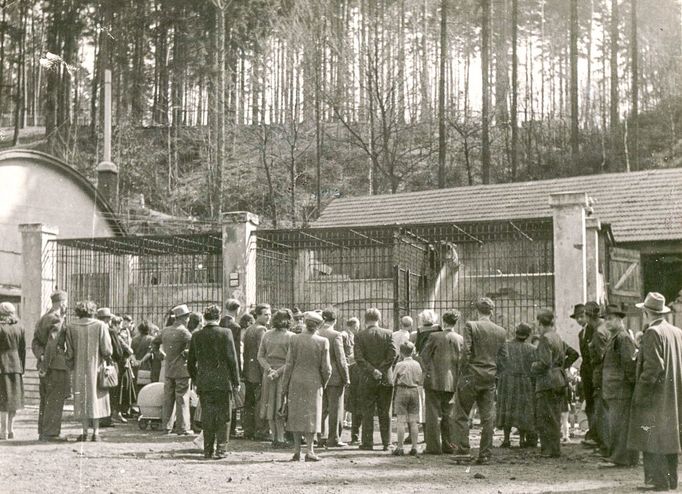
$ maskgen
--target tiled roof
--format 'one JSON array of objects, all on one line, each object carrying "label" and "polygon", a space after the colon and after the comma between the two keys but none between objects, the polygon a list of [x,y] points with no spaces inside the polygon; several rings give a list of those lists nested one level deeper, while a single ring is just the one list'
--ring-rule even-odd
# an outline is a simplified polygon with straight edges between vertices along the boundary
[{"label": "tiled roof", "polygon": [[338,227],[487,221],[552,217],[552,211],[549,205],[549,194],[564,192],[586,192],[593,200],[594,216],[611,226],[616,242],[682,240],[682,167],[637,172],[582,176],[530,182],[472,186],[395,194],[335,199],[329,204],[312,227]]}]

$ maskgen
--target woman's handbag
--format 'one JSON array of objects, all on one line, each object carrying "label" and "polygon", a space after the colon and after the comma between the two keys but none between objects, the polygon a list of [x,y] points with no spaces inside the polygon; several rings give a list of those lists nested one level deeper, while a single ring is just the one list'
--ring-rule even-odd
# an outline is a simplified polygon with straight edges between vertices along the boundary
[{"label": "woman's handbag", "polygon": [[99,388],[104,389],[115,388],[118,384],[118,372],[117,367],[114,363],[108,362],[103,362],[100,366],[98,371],[97,382]]}]

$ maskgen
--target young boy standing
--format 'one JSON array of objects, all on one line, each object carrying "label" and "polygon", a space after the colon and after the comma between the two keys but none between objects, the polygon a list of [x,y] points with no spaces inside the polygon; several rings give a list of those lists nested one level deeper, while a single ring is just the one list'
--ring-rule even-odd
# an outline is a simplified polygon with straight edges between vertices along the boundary
[{"label": "young boy standing", "polygon": [[398,456],[404,455],[403,445],[405,432],[405,424],[408,424],[412,448],[409,454],[413,456],[419,456],[417,448],[418,440],[419,398],[417,387],[422,381],[422,372],[420,364],[412,358],[415,347],[412,342],[406,341],[400,345],[400,352],[402,360],[395,365],[393,386],[395,390],[394,405],[394,410],[397,417],[397,446],[392,454]]}]

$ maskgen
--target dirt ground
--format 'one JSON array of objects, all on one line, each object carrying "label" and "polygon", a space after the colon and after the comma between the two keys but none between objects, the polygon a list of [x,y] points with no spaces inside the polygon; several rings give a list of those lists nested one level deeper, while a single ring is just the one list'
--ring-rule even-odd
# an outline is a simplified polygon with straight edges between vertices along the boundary
[{"label": "dirt ground", "polygon": [[[563,457],[558,459],[541,459],[538,452],[517,449],[495,449],[492,464],[484,466],[456,465],[449,456],[396,457],[380,451],[360,451],[355,447],[318,451],[323,461],[316,463],[290,463],[291,451],[272,450],[269,444],[237,440],[230,441],[228,457],[222,460],[204,460],[191,437],[166,436],[154,431],[141,431],[134,421],[102,430],[103,441],[99,443],[76,443],[75,439],[80,431],[76,423],[67,420],[62,433],[71,440],[67,443],[41,443],[37,441],[37,409],[20,411],[15,428],[15,440],[0,441],[0,493],[151,493],[200,492],[273,493],[291,494],[300,492],[355,493],[461,492],[465,493],[618,492],[634,492],[642,482],[642,469],[606,469],[598,467],[599,459],[593,452],[580,445],[578,437],[562,449]],[[343,440],[348,440],[349,432],[344,430]],[[501,437],[495,436],[495,446],[501,442]]]}]

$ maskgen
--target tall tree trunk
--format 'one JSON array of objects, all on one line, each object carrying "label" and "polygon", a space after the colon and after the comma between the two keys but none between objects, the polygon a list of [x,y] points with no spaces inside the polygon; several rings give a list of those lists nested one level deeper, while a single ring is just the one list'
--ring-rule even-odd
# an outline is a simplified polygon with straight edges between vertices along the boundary
[{"label": "tall tree trunk", "polygon": [[21,29],[18,47],[19,52],[17,59],[17,75],[15,99],[14,120],[14,130],[12,142],[12,146],[16,146],[18,142],[20,128],[23,127],[22,120],[22,113],[24,102],[25,52],[26,25],[27,13],[27,2],[22,0],[20,6],[20,23]]},{"label": "tall tree trunk", "polygon": [[222,171],[226,154],[225,141],[226,137],[225,132],[225,90],[226,86],[225,73],[225,41],[226,35],[225,12],[225,5],[222,0],[218,0],[215,4],[216,28],[216,38],[215,42],[216,50],[216,72],[218,80],[216,86],[216,130],[215,134],[216,138],[216,157],[214,173],[214,181],[213,188],[215,197],[213,215],[214,218],[219,218],[222,210]]},{"label": "tall tree trunk", "polygon": [[518,74],[518,0],[512,0],[512,82],[511,125],[511,180],[515,181],[517,177],[518,167]]},{"label": "tall tree trunk", "polygon": [[577,166],[577,160],[579,152],[579,117],[578,94],[578,42],[579,32],[578,17],[578,0],[570,0],[570,92],[571,120],[571,132],[570,136],[571,152],[571,158],[573,167]]},{"label": "tall tree trunk", "polygon": [[5,53],[5,37],[7,8],[6,10],[7,0],[2,0],[2,4],[0,6],[0,10],[2,14],[0,21],[0,121],[4,115],[3,114],[3,101],[4,75]]},{"label": "tall tree trunk", "polygon": [[509,30],[508,26],[509,22],[509,0],[494,0],[493,16],[494,28],[492,32],[492,36],[494,40],[495,50],[495,123],[498,128],[508,128],[509,114],[509,106],[508,99],[510,82],[509,79]]},{"label": "tall tree trunk", "polygon": [[491,0],[481,0],[482,9],[481,28],[481,67],[482,83],[481,87],[482,97],[481,126],[481,157],[482,179],[484,184],[490,184],[491,164],[489,126],[490,87],[489,80],[490,58],[490,30],[491,8]]},{"label": "tall tree trunk", "polygon": [[589,17],[587,29],[587,52],[586,56],[587,60],[586,75],[586,82],[584,98],[585,99],[583,112],[585,127],[589,129],[593,128],[592,115],[592,56],[593,32],[594,0],[590,0],[590,4]]},{"label": "tall tree trunk", "polygon": [[421,94],[421,120],[425,122],[431,121],[431,107],[430,88],[428,56],[428,9],[427,0],[422,0],[422,31],[420,51],[421,57],[421,78],[420,82]]},{"label": "tall tree trunk", "polygon": [[438,158],[438,184],[439,188],[445,188],[446,184],[445,176],[446,148],[445,97],[446,73],[446,64],[448,53],[447,26],[447,0],[441,0],[440,37],[440,62],[439,85],[439,110],[438,115],[439,135]]},{"label": "tall tree trunk", "polygon": [[611,16],[610,39],[610,118],[611,144],[611,154],[612,172],[615,165],[616,167],[620,157],[619,122],[619,80],[618,73],[619,17],[618,0],[611,0]]},{"label": "tall tree trunk", "polygon": [[637,0],[631,0],[631,38],[630,42],[631,60],[631,94],[632,102],[630,120],[631,118],[630,133],[630,160],[634,170],[639,170],[639,165],[638,159],[639,153],[639,131],[638,124],[639,102],[639,64],[638,41],[638,26],[637,21],[638,11],[638,4]]}]

